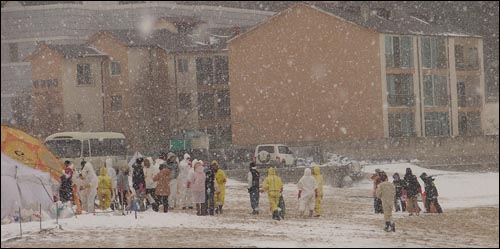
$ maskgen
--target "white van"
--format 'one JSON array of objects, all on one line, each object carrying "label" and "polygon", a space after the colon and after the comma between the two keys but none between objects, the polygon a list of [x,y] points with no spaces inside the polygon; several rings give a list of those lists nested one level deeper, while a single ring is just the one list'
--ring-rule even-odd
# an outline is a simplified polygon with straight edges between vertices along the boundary
[{"label": "white van", "polygon": [[262,166],[266,165],[278,167],[286,167],[295,166],[297,161],[293,153],[288,146],[281,144],[266,144],[262,145],[258,145],[255,149],[254,160],[257,166]]},{"label": "white van", "polygon": [[83,160],[92,163],[97,172],[104,164],[106,159],[109,158],[113,159],[113,167],[116,168],[127,166],[127,146],[125,137],[122,133],[106,132],[62,132],[50,135],[45,140],[45,144],[49,150],[55,154],[61,162],[68,160],[74,163],[75,169],[81,169],[81,163]]}]

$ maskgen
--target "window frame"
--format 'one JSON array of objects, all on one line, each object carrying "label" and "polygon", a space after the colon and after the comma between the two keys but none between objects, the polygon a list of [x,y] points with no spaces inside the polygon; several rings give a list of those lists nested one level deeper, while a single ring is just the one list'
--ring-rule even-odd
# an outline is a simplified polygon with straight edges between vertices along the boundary
[{"label": "window frame", "polygon": [[[93,80],[92,79],[92,75],[91,64],[89,63],[77,63],[77,67],[76,80],[77,86],[93,86],[94,84]],[[82,77],[79,77],[80,73],[80,67],[82,67],[83,73],[85,72],[85,67],[87,67],[88,65],[88,77],[86,77],[83,75],[83,79],[82,78]],[[82,83],[81,80],[82,80],[88,79],[89,80],[85,83]]]},{"label": "window frame", "polygon": [[[121,74],[121,63],[117,61],[111,61],[110,66],[110,76],[120,76]],[[114,67],[113,65],[118,65],[118,73],[113,73],[115,72],[114,69],[116,69],[116,66]]]}]

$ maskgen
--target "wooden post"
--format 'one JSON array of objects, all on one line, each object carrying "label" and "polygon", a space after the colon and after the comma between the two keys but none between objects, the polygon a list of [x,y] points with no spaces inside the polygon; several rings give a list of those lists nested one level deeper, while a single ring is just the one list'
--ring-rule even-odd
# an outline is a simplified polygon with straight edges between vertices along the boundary
[{"label": "wooden post", "polygon": [[39,211],[40,219],[40,232],[42,229],[42,206],[40,202],[40,213]]},{"label": "wooden post", "polygon": [[58,204],[56,201],[56,223],[58,226],[58,217],[59,215]]},{"label": "wooden post", "polygon": [[21,209],[19,206],[19,216],[20,230],[20,237],[22,237],[22,223],[21,225],[22,222]]}]

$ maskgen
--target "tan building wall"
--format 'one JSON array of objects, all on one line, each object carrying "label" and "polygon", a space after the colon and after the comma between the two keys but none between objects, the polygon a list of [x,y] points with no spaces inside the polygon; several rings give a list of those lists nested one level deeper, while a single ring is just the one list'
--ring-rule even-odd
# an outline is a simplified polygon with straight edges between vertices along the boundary
[{"label": "tan building wall", "polygon": [[[109,33],[101,32],[89,38],[89,44],[110,57],[110,61],[104,69],[109,76],[104,88],[106,99],[105,103],[106,127],[107,131],[123,132],[131,145],[131,150],[138,151],[147,151],[158,150],[163,146],[167,145],[171,127],[170,123],[175,109],[174,100],[168,94],[175,90],[168,76],[169,58],[165,51],[159,48],[135,46],[131,47],[118,40]],[[111,65],[112,61],[120,63],[120,75],[111,75]],[[112,98],[121,97],[121,109],[112,108]]]},{"label": "tan building wall", "polygon": [[[104,131],[103,102],[103,82],[101,64],[106,57],[84,57],[86,58],[65,59],[63,66],[63,94],[64,120],[66,131],[99,132]],[[91,85],[77,85],[77,65],[81,63],[90,64],[91,78]],[[76,117],[79,113],[80,119]]]},{"label": "tan building wall", "polygon": [[[131,133],[128,126],[124,126],[120,121],[125,119],[126,117],[124,110],[128,109],[131,104],[128,97],[129,91],[128,82],[128,62],[127,47],[107,33],[98,33],[89,39],[88,44],[109,56],[109,61],[106,62],[104,66],[104,71],[107,76],[104,86],[105,99],[104,110],[106,115],[104,127],[106,131]],[[112,97],[122,97],[122,110],[112,110],[111,107]],[[110,65],[112,61],[120,63],[120,70],[122,72],[118,75],[110,75]]]},{"label": "tan building wall", "polygon": [[[30,59],[32,66],[32,90],[34,98],[33,99],[33,133],[38,136],[43,137],[64,130],[63,109],[63,99],[62,95],[63,87],[63,74],[62,66],[65,62],[63,57],[61,55],[46,47],[41,47],[38,53],[32,56]],[[57,87],[52,84],[52,87],[47,87],[47,79],[52,81],[57,80]],[[42,81],[45,81],[45,86],[42,86]]]},{"label": "tan building wall", "polygon": [[329,14],[301,5],[297,5],[272,18],[266,23],[230,42],[229,47],[229,62],[233,139],[233,143],[238,145],[277,142],[334,140],[340,138],[380,138],[384,136],[379,47],[379,38],[378,33],[343,21]]}]

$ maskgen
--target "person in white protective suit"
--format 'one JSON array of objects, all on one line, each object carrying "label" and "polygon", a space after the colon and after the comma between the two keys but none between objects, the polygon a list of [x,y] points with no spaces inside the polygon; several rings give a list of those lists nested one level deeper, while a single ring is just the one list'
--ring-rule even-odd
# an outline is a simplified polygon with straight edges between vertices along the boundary
[{"label": "person in white protective suit", "polygon": [[92,164],[88,162],[86,162],[86,163],[82,170],[82,175],[86,184],[85,184],[84,188],[89,190],[87,191],[89,191],[87,199],[87,211],[92,214],[95,210],[94,211],[95,200],[97,193],[98,182],[98,178],[95,172],[94,168]]},{"label": "person in white protective suit", "polygon": [[112,180],[112,199],[111,197],[112,203],[115,200],[117,192],[117,176],[116,171],[113,167],[113,161],[111,158],[107,158],[105,162],[105,166],[107,170],[107,174]]},{"label": "person in white protective suit", "polygon": [[193,209],[192,196],[190,183],[189,179],[194,173],[190,159],[190,155],[186,153],[183,159],[179,164],[179,175],[177,180],[178,182],[178,188],[177,190],[179,194],[178,199],[179,204],[184,211],[186,208]]},{"label": "person in white protective suit", "polygon": [[311,174],[311,169],[307,168],[304,171],[304,176],[299,180],[298,185],[298,191],[299,207],[300,215],[303,216],[306,209],[309,211],[309,217],[312,217],[315,205],[315,199],[317,196],[317,191],[318,185],[315,179]]}]

